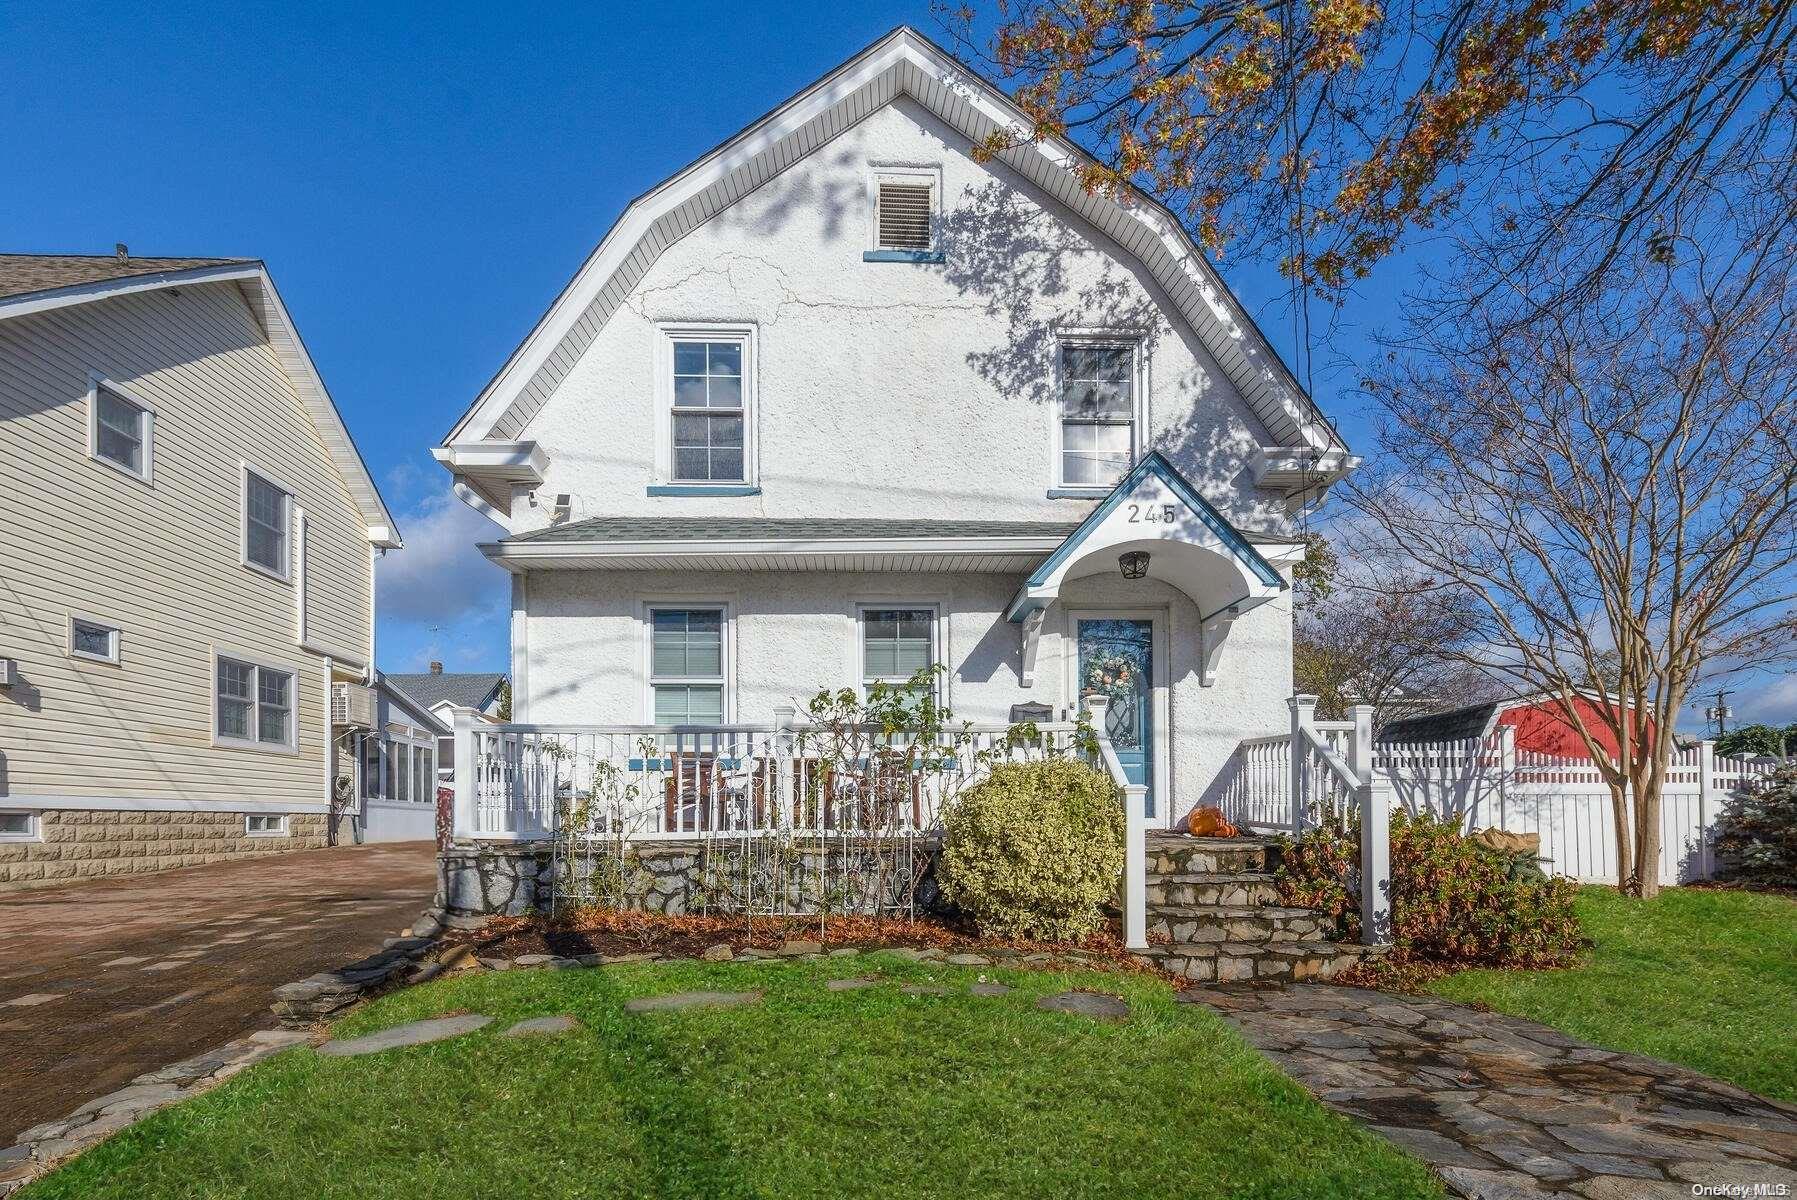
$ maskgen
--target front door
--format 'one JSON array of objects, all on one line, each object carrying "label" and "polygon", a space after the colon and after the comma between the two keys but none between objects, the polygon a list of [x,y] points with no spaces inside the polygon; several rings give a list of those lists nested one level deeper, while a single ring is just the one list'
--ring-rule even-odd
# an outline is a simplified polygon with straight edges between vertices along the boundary
[{"label": "front door", "polygon": [[1106,721],[1110,741],[1130,783],[1148,786],[1146,816],[1155,816],[1153,772],[1153,650],[1152,621],[1145,619],[1106,618],[1077,620],[1079,695],[1098,693],[1109,699]]}]

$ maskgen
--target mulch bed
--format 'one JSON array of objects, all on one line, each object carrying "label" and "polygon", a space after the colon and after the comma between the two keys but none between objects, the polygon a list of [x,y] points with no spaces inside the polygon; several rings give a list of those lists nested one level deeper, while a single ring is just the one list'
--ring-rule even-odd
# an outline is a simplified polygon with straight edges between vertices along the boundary
[{"label": "mulch bed", "polygon": [[1090,963],[1101,969],[1157,974],[1157,970],[1129,956],[1116,921],[1079,943],[1058,943],[982,938],[969,926],[926,917],[910,920],[845,916],[815,917],[669,916],[639,912],[592,908],[552,918],[536,916],[491,919],[479,931],[450,931],[442,939],[444,945],[469,945],[478,956],[511,958],[543,953],[567,957],[593,953],[608,955],[652,953],[674,958],[696,957],[710,947],[728,943],[736,953],[751,947],[773,951],[789,940],[819,941],[826,950],[843,947],[887,947],[936,948],[948,953],[1002,950],[1016,955],[1043,953]]}]

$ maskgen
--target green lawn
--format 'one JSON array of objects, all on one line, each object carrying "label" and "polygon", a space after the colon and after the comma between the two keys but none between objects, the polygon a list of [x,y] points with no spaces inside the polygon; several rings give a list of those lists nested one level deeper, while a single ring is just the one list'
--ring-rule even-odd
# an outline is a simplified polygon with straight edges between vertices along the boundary
[{"label": "green lawn", "polygon": [[1683,888],[1666,890],[1651,903],[1630,902],[1610,888],[1586,887],[1577,899],[1577,909],[1595,945],[1577,968],[1548,972],[1483,970],[1463,972],[1437,981],[1430,990],[1455,1000],[1484,1002],[1497,1010],[1537,1020],[1607,1048],[1637,1052],[1676,1062],[1773,1097],[1797,1101],[1797,906],[1797,901],[1776,895]]},{"label": "green lawn", "polygon": [[[353,1059],[326,1059],[304,1047],[281,1053],[206,1096],[157,1114],[33,1186],[22,1198],[381,1197],[846,1197],[1440,1197],[1436,1183],[1419,1163],[1330,1113],[1256,1055],[1206,1009],[1175,1004],[1168,986],[1149,977],[988,971],[1017,990],[991,999],[965,993],[980,972],[873,955],[814,963],[650,964],[557,972],[511,972],[452,977],[387,997],[341,1022],[339,1034],[361,1033],[427,1016],[474,1010],[497,1018],[493,1026],[458,1040]],[[760,1006],[637,1015],[622,1011],[624,998],[678,990],[766,988]],[[1135,1013],[1121,1025],[1035,1009],[1036,997],[1075,985],[1125,994]],[[889,979],[946,983],[956,994],[908,997],[895,984],[832,994],[823,980],[875,970]],[[511,1021],[562,1012],[579,1015],[587,1030],[537,1041],[498,1037]]]}]

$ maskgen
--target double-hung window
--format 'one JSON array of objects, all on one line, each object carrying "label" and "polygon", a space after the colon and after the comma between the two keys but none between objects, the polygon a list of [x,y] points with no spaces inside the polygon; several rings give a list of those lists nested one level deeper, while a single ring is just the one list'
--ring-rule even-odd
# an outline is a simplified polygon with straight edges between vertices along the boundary
[{"label": "double-hung window", "polygon": [[726,626],[723,609],[715,607],[656,607],[650,609],[650,682],[654,725],[697,725],[722,724],[725,718],[725,648]]},{"label": "double-hung window", "polygon": [[1136,348],[1133,344],[1083,341],[1062,343],[1060,352],[1059,485],[1069,488],[1109,488],[1121,480],[1134,461],[1137,402]]},{"label": "double-hung window", "polygon": [[243,555],[245,563],[284,580],[289,576],[290,561],[291,495],[286,489],[251,468],[245,467],[243,473]]},{"label": "double-hung window", "polygon": [[669,337],[672,373],[670,482],[696,484],[746,484],[748,480],[748,338],[744,335],[681,335]]},{"label": "double-hung window", "polygon": [[96,379],[91,394],[90,449],[93,457],[147,482],[151,474],[151,433],[153,416],[150,410]]},{"label": "double-hung window", "polygon": [[935,608],[866,607],[861,610],[862,640],[862,680],[864,687],[874,683],[905,684],[919,671],[929,667],[936,661],[935,638]]},{"label": "double-hung window", "polygon": [[292,749],[296,746],[294,717],[295,677],[293,672],[220,655],[216,661],[215,733],[217,742],[271,749]]}]

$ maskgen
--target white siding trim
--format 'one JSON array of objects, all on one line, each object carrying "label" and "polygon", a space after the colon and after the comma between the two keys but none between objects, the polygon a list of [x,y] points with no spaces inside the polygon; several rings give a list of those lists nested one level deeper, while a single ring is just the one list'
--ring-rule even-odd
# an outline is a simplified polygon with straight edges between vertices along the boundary
[{"label": "white siding trim", "polygon": [[275,803],[248,801],[227,801],[71,795],[19,795],[7,797],[7,808],[26,808],[49,811],[78,810],[103,811],[194,812],[266,812],[320,814],[328,812],[327,804]]}]

